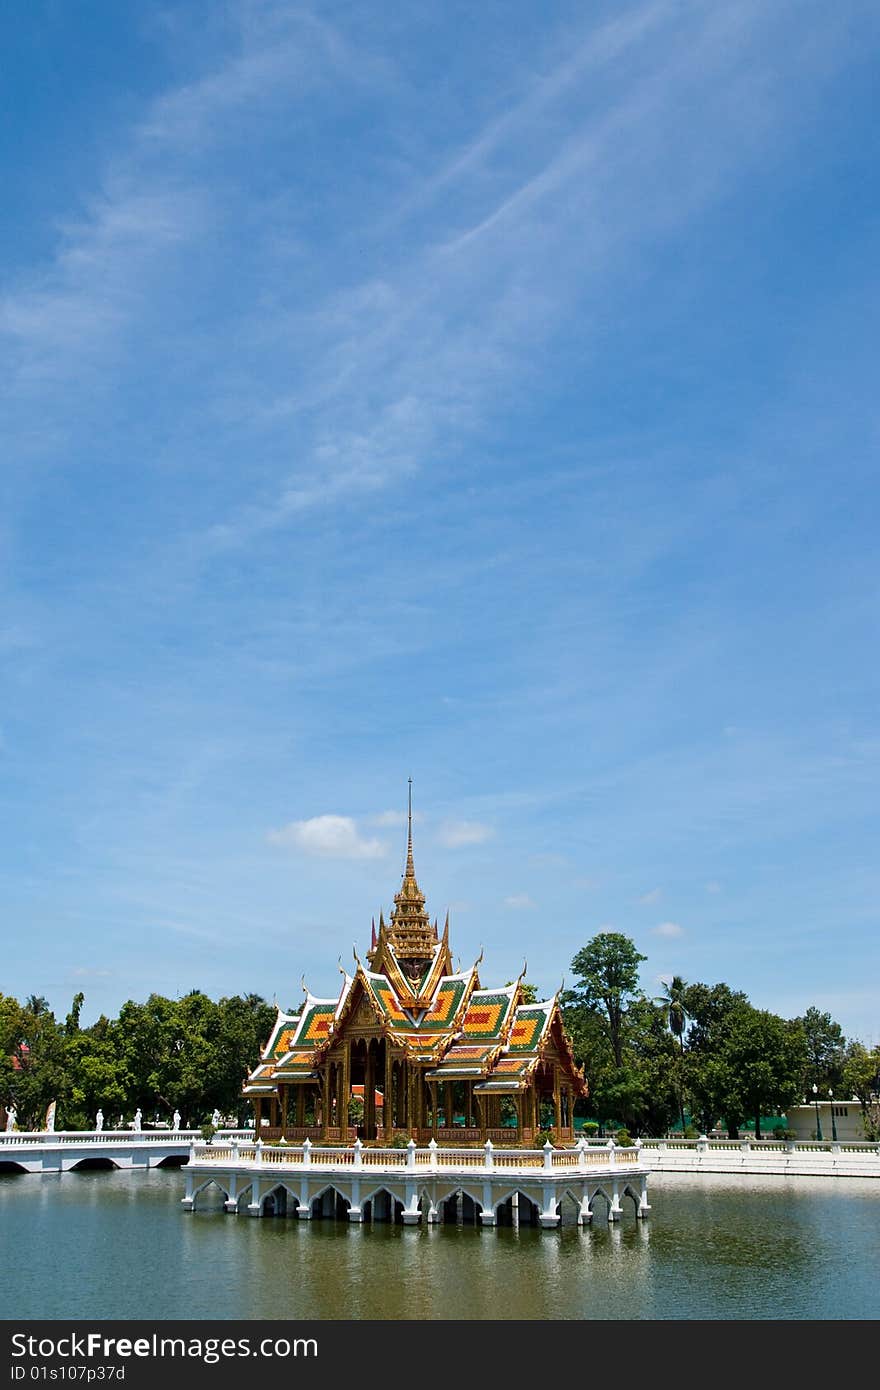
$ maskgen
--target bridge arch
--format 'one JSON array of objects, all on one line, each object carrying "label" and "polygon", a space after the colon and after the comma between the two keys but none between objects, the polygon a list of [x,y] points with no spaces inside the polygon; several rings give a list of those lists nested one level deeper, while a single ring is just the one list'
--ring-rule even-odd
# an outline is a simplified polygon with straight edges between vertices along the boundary
[{"label": "bridge arch", "polygon": [[106,1156],[100,1157],[89,1157],[81,1159],[70,1165],[69,1171],[99,1171],[118,1170],[120,1166],[112,1159]]},{"label": "bridge arch", "polygon": [[282,1181],[261,1196],[260,1205],[261,1215],[284,1217],[296,1214],[300,1205],[299,1195]]},{"label": "bridge arch", "polygon": [[605,1204],[605,1215],[608,1217],[612,1207],[612,1201],[611,1197],[600,1184],[590,1192],[587,1205],[590,1215],[595,1217],[597,1209],[596,1206],[596,1199],[601,1198]]},{"label": "bridge arch", "polygon": [[494,1203],[496,1224],[504,1226],[538,1226],[541,1208],[539,1202],[521,1188],[514,1188]]},{"label": "bridge arch", "polygon": [[347,1196],[331,1183],[309,1198],[309,1207],[313,1219],[332,1219],[343,1220],[347,1219],[349,1209],[351,1205],[351,1197]]},{"label": "bridge arch", "polygon": [[632,1199],[636,1215],[638,1217],[641,1206],[641,1193],[635,1190],[631,1184],[627,1183],[624,1187],[621,1193],[621,1198],[628,1196]]},{"label": "bridge arch", "polygon": [[[229,1200],[229,1193],[216,1178],[212,1176],[195,1188],[192,1194],[192,1210],[196,1210],[197,1206],[198,1198],[203,1195],[213,1186],[221,1194],[224,1201]],[[209,1205],[205,1201],[203,1207]]]},{"label": "bridge arch", "polygon": [[461,1185],[453,1185],[437,1197],[436,1205],[441,1221],[447,1224],[477,1224],[483,1208],[481,1196]]},{"label": "bridge arch", "polygon": [[365,1223],[380,1223],[389,1222],[393,1224],[402,1224],[404,1205],[403,1200],[392,1192],[388,1186],[381,1185],[371,1191],[368,1197],[362,1201],[363,1219]]}]

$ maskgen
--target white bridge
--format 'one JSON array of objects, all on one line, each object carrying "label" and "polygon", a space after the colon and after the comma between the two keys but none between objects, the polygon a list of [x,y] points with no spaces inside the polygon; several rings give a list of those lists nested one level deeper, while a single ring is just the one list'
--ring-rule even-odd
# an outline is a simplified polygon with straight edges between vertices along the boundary
[{"label": "white bridge", "polygon": [[351,1221],[399,1221],[406,1225],[452,1221],[478,1222],[483,1226],[530,1223],[548,1229],[559,1225],[564,1216],[580,1225],[592,1220],[598,1199],[610,1222],[621,1220],[623,1198],[631,1198],[637,1217],[646,1217],[650,1209],[647,1197],[648,1170],[641,1161],[639,1148],[591,1147],[583,1139],[572,1149],[513,1150],[495,1149],[490,1141],[478,1149],[449,1149],[432,1142],[422,1149],[411,1140],[405,1149],[364,1147],[359,1140],[351,1147],[325,1148],[310,1144],[268,1146],[259,1141],[234,1139],[194,1144],[186,1170],[186,1192],[182,1204],[188,1211],[222,1197],[225,1212],[254,1216],[295,1215],[301,1219],[326,1217]]},{"label": "white bridge", "polygon": [[[200,1130],[107,1131],[23,1132],[0,1133],[0,1172],[57,1173],[79,1169],[100,1167],[143,1170],[161,1166],[180,1166],[188,1161],[193,1142],[200,1137]],[[248,1137],[249,1131],[226,1131],[221,1134]]]}]

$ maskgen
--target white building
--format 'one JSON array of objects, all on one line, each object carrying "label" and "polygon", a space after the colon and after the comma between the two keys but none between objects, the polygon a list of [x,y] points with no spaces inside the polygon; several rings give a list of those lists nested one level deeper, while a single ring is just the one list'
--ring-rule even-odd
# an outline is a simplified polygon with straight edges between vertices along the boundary
[{"label": "white building", "polygon": [[822,1141],[829,1142],[835,1137],[842,1142],[864,1142],[866,1138],[861,1105],[857,1098],[847,1099],[818,1099],[790,1107],[786,1112],[787,1126],[795,1132],[797,1138],[803,1140],[817,1140],[817,1118]]}]

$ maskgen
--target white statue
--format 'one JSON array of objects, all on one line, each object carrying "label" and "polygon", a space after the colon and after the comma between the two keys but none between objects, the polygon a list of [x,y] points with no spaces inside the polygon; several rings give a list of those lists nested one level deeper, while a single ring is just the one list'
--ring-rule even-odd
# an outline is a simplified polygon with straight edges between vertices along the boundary
[{"label": "white statue", "polygon": [[6,1132],[10,1133],[14,1130],[17,1117],[17,1111],[14,1105],[7,1108]]},{"label": "white statue", "polygon": [[135,1113],[132,1123],[132,1127],[135,1132],[141,1132],[142,1126],[142,1112],[139,1106]]},{"label": "white statue", "polygon": [[216,1129],[220,1128],[221,1116],[219,1109],[215,1109],[212,1114],[211,1121],[212,1126]]},{"label": "white statue", "polygon": [[104,1118],[102,1110],[99,1108],[96,1114],[95,1121],[95,1131],[100,1132],[103,1130]]},{"label": "white statue", "polygon": [[45,1119],[45,1131],[52,1133],[55,1131],[55,1121],[57,1102],[52,1101],[47,1108]]},{"label": "white statue", "polygon": [[181,1117],[179,1110],[175,1109],[172,1120],[172,1127],[174,1131],[178,1131],[180,1127]]}]

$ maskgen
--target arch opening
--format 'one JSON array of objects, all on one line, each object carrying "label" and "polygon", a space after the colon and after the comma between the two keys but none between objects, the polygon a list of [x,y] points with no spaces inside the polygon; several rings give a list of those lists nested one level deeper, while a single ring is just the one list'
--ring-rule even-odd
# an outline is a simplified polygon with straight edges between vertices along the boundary
[{"label": "arch opening", "polygon": [[522,1226],[539,1226],[540,1208],[534,1200],[521,1191],[517,1190],[497,1205],[495,1210],[496,1220],[496,1225],[518,1228]]},{"label": "arch opening", "polygon": [[388,1189],[382,1188],[371,1195],[362,1205],[364,1223],[374,1224],[378,1223],[403,1224],[403,1215],[404,1205],[402,1201],[394,1196]]},{"label": "arch opening", "polygon": [[470,1195],[462,1189],[458,1189],[440,1202],[439,1207],[440,1219],[444,1224],[461,1225],[477,1225],[479,1213],[478,1204]]},{"label": "arch opening", "polygon": [[314,1197],[310,1203],[312,1219],[325,1219],[343,1221],[348,1220],[348,1211],[351,1204],[349,1199],[345,1197],[336,1188],[330,1187]]},{"label": "arch opening", "polygon": [[193,1194],[193,1202],[192,1211],[215,1211],[221,1209],[228,1197],[227,1193],[213,1177],[197,1189]]},{"label": "arch opening", "polygon": [[282,1217],[295,1216],[300,1205],[299,1199],[282,1184],[279,1184],[264,1196],[261,1203],[263,1217]]}]

